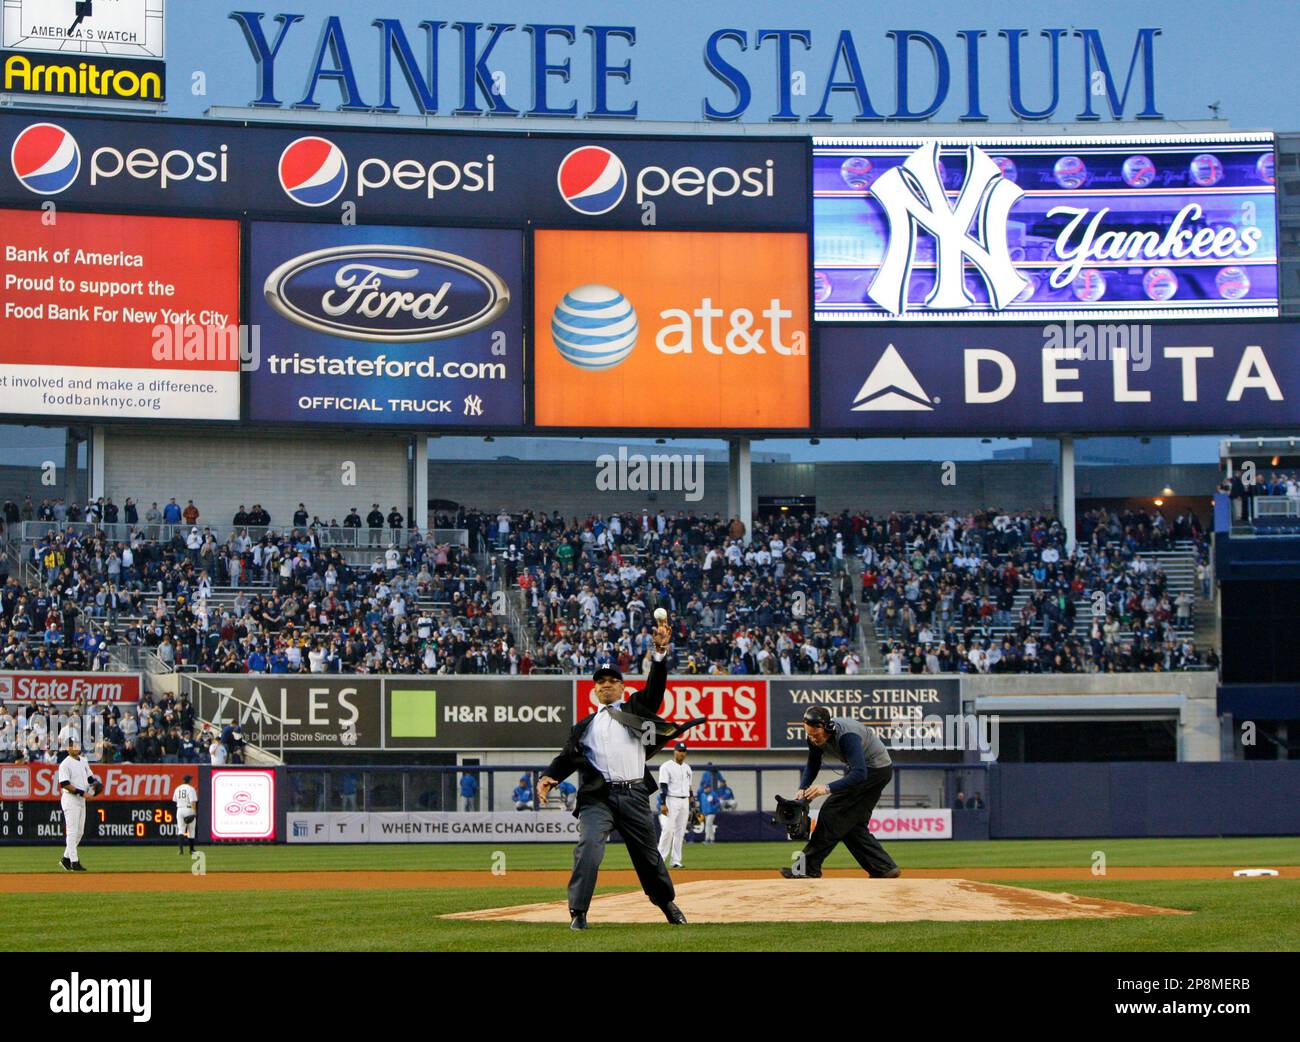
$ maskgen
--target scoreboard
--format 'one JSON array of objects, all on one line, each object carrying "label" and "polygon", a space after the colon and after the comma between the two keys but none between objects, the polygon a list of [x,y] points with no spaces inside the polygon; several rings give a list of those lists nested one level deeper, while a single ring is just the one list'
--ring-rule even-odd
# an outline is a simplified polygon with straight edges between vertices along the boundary
[{"label": "scoreboard", "polygon": [[[92,772],[104,782],[104,791],[100,797],[88,797],[83,843],[107,843],[126,844],[172,842],[178,831],[171,795],[187,773],[198,779],[197,765],[91,765]],[[21,844],[62,843],[64,838],[63,814],[57,782],[57,767],[50,765],[0,765],[0,844]]]}]

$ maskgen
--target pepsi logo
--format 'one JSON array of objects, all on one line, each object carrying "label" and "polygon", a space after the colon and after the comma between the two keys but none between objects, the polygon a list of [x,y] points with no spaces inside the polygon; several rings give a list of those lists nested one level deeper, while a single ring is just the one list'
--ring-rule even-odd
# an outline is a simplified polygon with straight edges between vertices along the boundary
[{"label": "pepsi logo", "polygon": [[37,123],[26,128],[16,137],[11,150],[11,163],[14,174],[23,186],[32,192],[43,195],[60,194],[74,183],[80,171],[81,161],[80,149],[74,137],[63,128],[51,123]]},{"label": "pepsi logo", "polygon": [[604,214],[615,208],[623,200],[628,181],[626,170],[621,160],[609,150],[598,146],[583,146],[569,152],[560,163],[557,175],[557,186],[562,197],[571,209],[589,216]]},{"label": "pepsi logo", "polygon": [[290,321],[315,331],[345,338],[378,342],[408,342],[441,339],[465,334],[491,323],[509,307],[511,292],[501,277],[481,263],[447,252],[409,245],[368,244],[326,248],[295,257],[278,266],[266,279],[263,290],[269,305]]},{"label": "pepsi logo", "polygon": [[281,187],[290,198],[301,205],[315,207],[326,205],[338,197],[345,187],[348,175],[347,161],[341,150],[332,142],[321,137],[309,136],[296,139],[285,148],[279,160],[278,171]]},{"label": "pepsi logo", "polygon": [[551,324],[552,337],[558,351],[565,360],[582,369],[593,371],[607,370],[624,361],[636,345],[638,330],[638,319],[632,305],[621,292],[608,286],[590,284],[573,289],[564,296],[553,312]]}]

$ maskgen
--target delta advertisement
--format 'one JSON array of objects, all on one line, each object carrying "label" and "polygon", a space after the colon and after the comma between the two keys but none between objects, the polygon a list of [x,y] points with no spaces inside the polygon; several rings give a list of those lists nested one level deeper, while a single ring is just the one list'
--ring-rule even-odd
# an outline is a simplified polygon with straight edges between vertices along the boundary
[{"label": "delta advertisement", "polygon": [[0,201],[24,206],[55,197],[61,205],[117,209],[143,207],[217,216],[244,214],[304,221],[368,223],[438,221],[521,226],[528,222],[569,227],[743,228],[804,231],[809,207],[806,140],[675,138],[639,139],[521,134],[410,133],[134,119],[93,119],[59,116],[51,122],[16,114],[0,114],[0,146],[10,150],[10,164],[0,163]]},{"label": "delta advertisement", "polygon": [[251,319],[267,347],[249,379],[249,419],[257,421],[437,427],[519,427],[525,422],[523,310],[523,236],[518,231],[258,222],[251,225]]},{"label": "delta advertisement", "polygon": [[1197,137],[961,139],[817,138],[813,144],[814,301],[817,320],[865,322],[1103,318],[1134,321],[1167,318],[1277,317],[1279,296],[1275,158],[1273,135],[1227,134]]},{"label": "delta advertisement", "polygon": [[[669,678],[658,715],[678,725],[705,716],[708,721],[685,732],[680,739],[693,749],[765,749],[769,747],[768,714],[768,682],[760,679],[739,679],[704,677]],[[599,709],[600,705],[593,693],[594,683],[589,680],[578,680],[576,684],[577,712],[580,719]],[[633,679],[625,684],[628,697],[642,688],[644,682]]]},{"label": "delta advertisement", "polygon": [[0,414],[156,419],[239,420],[239,224],[233,221],[42,211],[0,210]]},{"label": "delta advertisement", "polygon": [[0,672],[0,704],[76,704],[87,703],[92,704],[137,705],[141,696],[141,674],[25,672]]},{"label": "delta advertisement", "polygon": [[534,373],[535,425],[540,428],[663,429],[803,429],[809,425],[809,377],[806,237],[800,234],[639,231],[585,232],[540,230],[534,236]]},{"label": "delta advertisement", "polygon": [[833,715],[852,718],[875,730],[886,746],[913,742],[931,747],[944,733],[944,723],[924,718],[954,717],[961,712],[960,679],[928,677],[881,677],[818,679],[789,678],[768,680],[772,725],[772,748],[806,748],[808,743],[802,721],[804,711],[812,705],[826,706]]},{"label": "delta advertisement", "polygon": [[1029,326],[953,326],[825,327],[819,330],[818,429],[827,433],[987,435],[1057,434],[1061,431],[1171,433],[1224,430],[1273,430],[1300,427],[1300,328],[1285,322],[1091,323],[1067,321]]}]

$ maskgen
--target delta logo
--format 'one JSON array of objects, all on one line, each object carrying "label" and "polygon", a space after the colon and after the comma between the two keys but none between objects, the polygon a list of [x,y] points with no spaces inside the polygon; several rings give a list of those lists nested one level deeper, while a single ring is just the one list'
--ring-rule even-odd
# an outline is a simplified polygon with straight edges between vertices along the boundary
[{"label": "delta logo", "polygon": [[81,167],[81,153],[77,141],[70,132],[53,123],[38,123],[27,127],[15,138],[11,151],[11,164],[14,175],[25,188],[39,195],[56,195],[66,190],[75,182]]},{"label": "delta logo", "polygon": [[338,197],[346,186],[348,171],[346,158],[338,146],[325,138],[310,136],[296,139],[285,148],[281,155],[278,166],[278,175],[282,189],[293,201],[305,206],[316,207],[327,205]]}]

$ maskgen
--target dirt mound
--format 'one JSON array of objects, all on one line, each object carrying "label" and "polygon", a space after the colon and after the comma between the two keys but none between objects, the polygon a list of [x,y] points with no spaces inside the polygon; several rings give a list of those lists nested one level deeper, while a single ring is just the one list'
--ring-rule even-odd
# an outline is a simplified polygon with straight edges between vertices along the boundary
[{"label": "dirt mound", "polygon": [[[677,886],[677,903],[691,923],[811,922],[816,921],[861,922],[1036,920],[1191,914],[1183,911],[957,879],[908,879],[886,880],[825,878],[797,880],[771,879],[727,879],[690,882]],[[590,923],[663,923],[663,915],[639,892],[595,897],[588,914]],[[567,906],[562,902],[480,910],[443,916],[449,919],[537,922],[568,922]]]}]

